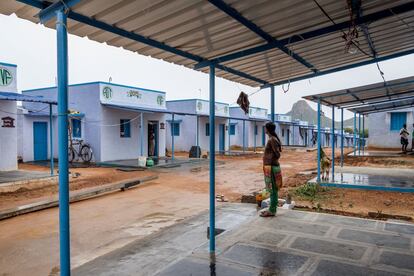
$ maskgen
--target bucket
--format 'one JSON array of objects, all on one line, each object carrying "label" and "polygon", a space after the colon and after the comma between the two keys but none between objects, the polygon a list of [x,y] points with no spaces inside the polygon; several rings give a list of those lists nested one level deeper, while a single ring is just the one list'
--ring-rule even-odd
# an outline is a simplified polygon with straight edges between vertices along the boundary
[{"label": "bucket", "polygon": [[138,157],[138,166],[141,167],[146,167],[146,165],[147,157],[143,156],[139,156],[141,157]]}]

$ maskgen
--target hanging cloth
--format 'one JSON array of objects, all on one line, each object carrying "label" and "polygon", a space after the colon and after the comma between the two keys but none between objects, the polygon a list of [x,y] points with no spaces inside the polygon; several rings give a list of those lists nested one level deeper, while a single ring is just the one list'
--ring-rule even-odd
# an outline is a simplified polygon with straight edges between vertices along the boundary
[{"label": "hanging cloth", "polygon": [[250,103],[248,99],[248,95],[246,93],[242,92],[241,92],[237,100],[237,103],[243,111],[247,114],[249,113],[249,109]]}]

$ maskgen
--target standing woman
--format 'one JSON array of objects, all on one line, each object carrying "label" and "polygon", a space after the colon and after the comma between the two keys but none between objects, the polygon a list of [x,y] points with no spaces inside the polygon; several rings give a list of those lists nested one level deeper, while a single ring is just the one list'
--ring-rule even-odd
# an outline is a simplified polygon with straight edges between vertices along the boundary
[{"label": "standing woman", "polygon": [[282,151],[281,142],[275,131],[276,127],[274,123],[268,122],[265,126],[265,131],[269,138],[265,148],[263,159],[263,166],[264,176],[266,188],[270,193],[270,206],[268,210],[265,210],[260,213],[260,216],[265,217],[271,217],[276,215],[276,213],[278,202],[278,191],[282,186],[282,176],[279,161],[280,156]]}]

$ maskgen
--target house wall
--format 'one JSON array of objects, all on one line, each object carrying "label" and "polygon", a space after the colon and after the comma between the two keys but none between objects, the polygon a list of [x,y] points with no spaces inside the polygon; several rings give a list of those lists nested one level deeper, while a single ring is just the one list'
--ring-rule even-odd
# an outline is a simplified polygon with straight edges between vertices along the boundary
[{"label": "house wall", "polygon": [[[100,146],[101,140],[102,108],[99,99],[99,83],[88,84],[69,86],[68,97],[68,108],[85,114],[82,120],[82,139],[91,146],[93,153],[93,161],[101,161],[101,144]],[[25,115],[23,119],[24,120],[23,141],[24,146],[22,152],[24,162],[33,161],[33,121],[39,120],[48,121],[47,117],[43,118]],[[42,96],[44,99],[57,101],[57,90],[56,86],[51,88],[39,89],[23,91],[23,94],[34,96]],[[25,109],[39,111],[48,113],[49,109],[48,104],[34,103],[27,102],[22,104]],[[54,120],[54,141],[57,141],[57,133],[58,129],[57,120]],[[58,143],[54,142],[54,158],[58,158]],[[53,114],[57,115],[57,106],[53,106]],[[49,144],[47,149],[51,148]],[[50,143],[48,138],[48,144]]]},{"label": "house wall", "polygon": [[0,100],[0,118],[10,117],[14,119],[14,127],[3,127],[3,120],[0,121],[1,126],[0,129],[0,171],[8,171],[17,169],[17,129],[16,124],[17,114],[16,102],[12,101],[6,101]]},{"label": "house wall", "polygon": [[369,114],[368,119],[369,124],[368,130],[369,132],[369,136],[367,140],[369,147],[382,148],[401,148],[399,129],[396,131],[390,131],[391,119],[391,112],[407,112],[407,129],[410,134],[409,139],[409,149],[411,146],[411,136],[413,129],[413,120],[414,108],[408,108],[406,109],[397,110],[390,112],[385,112]]},{"label": "house wall", "polygon": [[[8,101],[0,100],[0,139],[0,171],[8,171],[17,169],[17,123],[18,119],[17,110],[17,106],[15,101]],[[0,91],[4,92],[17,93],[17,75],[16,73],[17,69],[16,65],[8,64],[0,62],[0,73],[2,77],[0,80]],[[4,124],[4,120],[7,116],[14,120],[14,127],[6,127]]]},{"label": "house wall", "polygon": [[[100,162],[127,159],[136,159],[141,155],[148,156],[148,123],[151,121],[158,121],[158,130],[159,136],[158,152],[161,157],[165,156],[165,129],[160,129],[161,122],[165,124],[165,115],[161,113],[142,113],[144,125],[143,153],[140,152],[141,146],[140,119],[141,113],[133,111],[129,111],[111,108],[102,106],[102,121],[104,126],[101,127],[101,155]],[[120,119],[131,119],[131,137],[120,137]]]}]

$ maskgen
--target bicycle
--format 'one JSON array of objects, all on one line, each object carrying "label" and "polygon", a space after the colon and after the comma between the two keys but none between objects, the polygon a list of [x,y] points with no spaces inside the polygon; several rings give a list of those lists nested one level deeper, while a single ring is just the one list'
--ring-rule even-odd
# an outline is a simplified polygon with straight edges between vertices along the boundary
[{"label": "bicycle", "polygon": [[[68,135],[69,141],[68,156],[68,160],[71,164],[75,159],[75,156],[77,161],[79,157],[81,158],[83,162],[88,163],[92,160],[93,154],[92,148],[91,147],[88,143],[84,143],[83,139],[78,139],[74,142],[72,138],[72,128],[69,120],[68,127]],[[75,148],[76,144],[79,147]]]},{"label": "bicycle", "polygon": [[[79,156],[81,158],[83,162],[88,163],[92,160],[93,152],[89,144],[83,142],[83,140],[77,140],[74,142],[71,141],[69,146],[68,153],[68,160],[71,164],[75,159],[76,156],[78,161]],[[77,150],[75,146],[79,146],[77,148]]]}]

